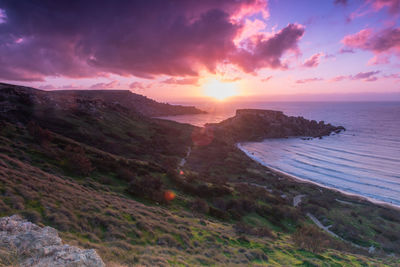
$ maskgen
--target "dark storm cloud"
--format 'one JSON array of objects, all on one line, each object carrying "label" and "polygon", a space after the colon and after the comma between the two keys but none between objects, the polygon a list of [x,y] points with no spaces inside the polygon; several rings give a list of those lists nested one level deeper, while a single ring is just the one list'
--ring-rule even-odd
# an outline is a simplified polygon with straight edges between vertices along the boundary
[{"label": "dark storm cloud", "polygon": [[251,51],[239,49],[233,41],[242,28],[241,16],[259,11],[266,8],[266,2],[262,0],[244,0],[240,1],[228,0],[213,1],[181,0],[121,1],[101,0],[94,1],[60,0],[0,0],[0,9],[3,15],[0,25],[0,78],[15,80],[43,80],[46,76],[91,77],[112,73],[122,75],[132,75],[149,78],[160,74],[174,76],[197,76],[199,69],[205,69],[211,72],[215,71],[217,64],[224,62],[232,62],[247,71],[251,71],[264,67],[276,68],[282,66],[280,59],[284,52],[295,47],[304,30],[299,25],[290,25],[271,38],[258,41]]}]

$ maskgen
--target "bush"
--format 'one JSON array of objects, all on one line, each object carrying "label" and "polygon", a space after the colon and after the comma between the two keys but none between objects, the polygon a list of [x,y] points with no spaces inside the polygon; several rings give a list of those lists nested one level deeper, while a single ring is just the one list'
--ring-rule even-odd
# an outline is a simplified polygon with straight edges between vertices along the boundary
[{"label": "bush", "polygon": [[51,141],[53,137],[50,131],[46,129],[41,128],[39,125],[32,121],[28,123],[27,127],[29,134],[33,137],[35,141],[42,145]]},{"label": "bush", "polygon": [[149,199],[155,201],[162,202],[163,200],[163,187],[164,187],[163,183],[160,178],[155,177],[148,175],[147,176],[139,177],[134,178],[130,183],[127,189],[127,192],[132,195]]},{"label": "bush", "polygon": [[67,158],[68,160],[68,166],[70,170],[78,174],[84,175],[88,175],[92,172],[94,168],[92,166],[90,159],[86,156],[85,152],[82,147],[78,146],[72,147],[74,146],[68,145],[65,149]]},{"label": "bush", "polygon": [[133,179],[134,179],[135,175],[127,168],[123,168],[125,167],[117,169],[117,178],[124,181],[129,182]]},{"label": "bush", "polygon": [[209,206],[207,202],[205,200],[201,199],[195,199],[197,200],[193,201],[191,208],[192,211],[195,212],[206,214],[209,212]]},{"label": "bush", "polygon": [[328,241],[329,237],[319,229],[315,226],[311,225],[305,225],[301,227],[293,234],[293,240],[297,246],[298,246],[303,249],[307,250],[311,252],[316,253],[322,252],[326,248]]}]

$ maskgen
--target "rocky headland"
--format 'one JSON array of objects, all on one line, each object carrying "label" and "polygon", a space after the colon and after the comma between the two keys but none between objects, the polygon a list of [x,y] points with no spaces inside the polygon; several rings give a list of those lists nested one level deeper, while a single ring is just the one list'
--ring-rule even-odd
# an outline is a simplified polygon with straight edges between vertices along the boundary
[{"label": "rocky headland", "polygon": [[234,117],[225,120],[219,123],[214,123],[206,124],[205,128],[212,132],[216,135],[224,137],[227,140],[231,140],[235,142],[250,141],[259,141],[268,138],[307,137],[322,138],[323,136],[327,136],[333,133],[339,133],[345,130],[345,128],[341,126],[334,126],[323,121],[308,120],[302,117],[287,116],[287,115],[280,111],[255,109],[238,109]]}]

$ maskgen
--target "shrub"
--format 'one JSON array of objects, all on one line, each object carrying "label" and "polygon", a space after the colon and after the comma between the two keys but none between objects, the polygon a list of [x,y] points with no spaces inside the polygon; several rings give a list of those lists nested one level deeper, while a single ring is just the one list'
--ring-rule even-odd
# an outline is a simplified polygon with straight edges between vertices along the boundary
[{"label": "shrub", "polygon": [[209,214],[214,217],[219,219],[226,220],[230,219],[230,215],[229,213],[213,207],[209,207]]},{"label": "shrub", "polygon": [[72,147],[74,146],[69,145],[65,148],[67,159],[68,157],[68,165],[69,169],[76,173],[83,175],[87,175],[91,173],[92,172],[94,168],[92,166],[90,159],[86,156],[85,152],[82,147],[78,146]]},{"label": "shrub", "polygon": [[307,250],[314,253],[318,253],[323,251],[326,247],[328,242],[329,237],[315,226],[311,225],[305,225],[301,227],[293,234],[293,240],[297,246],[298,246],[303,249]]},{"label": "shrub", "polygon": [[149,199],[155,201],[162,202],[163,200],[163,183],[160,178],[155,177],[148,175],[147,176],[137,177],[132,180],[129,185],[127,189],[127,192],[132,195]]},{"label": "shrub", "polygon": [[209,212],[209,206],[207,202],[205,200],[201,199],[195,199],[197,200],[193,201],[191,208],[192,211],[195,212],[206,214]]},{"label": "shrub", "polygon": [[134,179],[135,175],[127,168],[122,167],[122,168],[117,169],[117,178],[124,181],[129,182],[133,179]]},{"label": "shrub", "polygon": [[32,121],[28,123],[27,128],[29,133],[35,140],[37,142],[42,145],[51,141],[53,137],[50,131],[46,129],[41,128],[39,125]]}]

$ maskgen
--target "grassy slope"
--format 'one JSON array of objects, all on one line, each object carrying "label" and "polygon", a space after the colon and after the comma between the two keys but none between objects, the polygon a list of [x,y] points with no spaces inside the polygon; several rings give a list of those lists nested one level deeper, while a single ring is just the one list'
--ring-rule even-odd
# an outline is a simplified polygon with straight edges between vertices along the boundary
[{"label": "grassy slope", "polygon": [[[160,265],[242,265],[249,264],[318,266],[323,264],[363,266],[384,263],[391,265],[399,262],[396,258],[364,257],[365,252],[332,239],[317,230],[316,240],[327,240],[326,249],[307,251],[292,241],[296,229],[312,223],[304,216],[305,212],[311,212],[319,218],[336,222],[340,219],[344,221],[333,225],[341,236],[348,238],[344,233],[358,237],[353,242],[385,245],[387,251],[396,250],[399,244],[397,237],[400,219],[390,210],[377,207],[365,202],[349,198],[325,189],[323,195],[318,187],[294,182],[276,175],[245,157],[243,153],[221,141],[215,140],[211,145],[193,148],[183,175],[176,175],[174,171],[180,157],[184,156],[191,141],[193,127],[172,122],[151,119],[105,108],[93,113],[80,114],[56,112],[51,113],[41,112],[37,106],[34,119],[43,127],[52,129],[51,138],[38,138],[24,125],[2,122],[0,129],[0,216],[19,213],[35,223],[53,226],[59,230],[64,240],[83,247],[96,248],[105,261],[128,265],[143,264],[151,266]],[[150,177],[161,179],[164,189],[173,189],[178,196],[170,203],[159,204],[145,196],[127,194],[130,179]],[[74,164],[74,153],[66,151],[68,146],[82,148],[83,157],[90,161],[93,170],[83,174]],[[307,193],[302,206],[298,208],[291,207],[291,197],[301,193]],[[245,186],[243,181],[267,185],[271,192],[254,186]],[[332,201],[336,198],[353,202],[351,206]],[[352,232],[339,228],[353,226]],[[357,225],[358,219],[362,219],[362,225]],[[384,237],[387,230],[391,237]],[[329,202],[329,207],[323,206]]]}]

